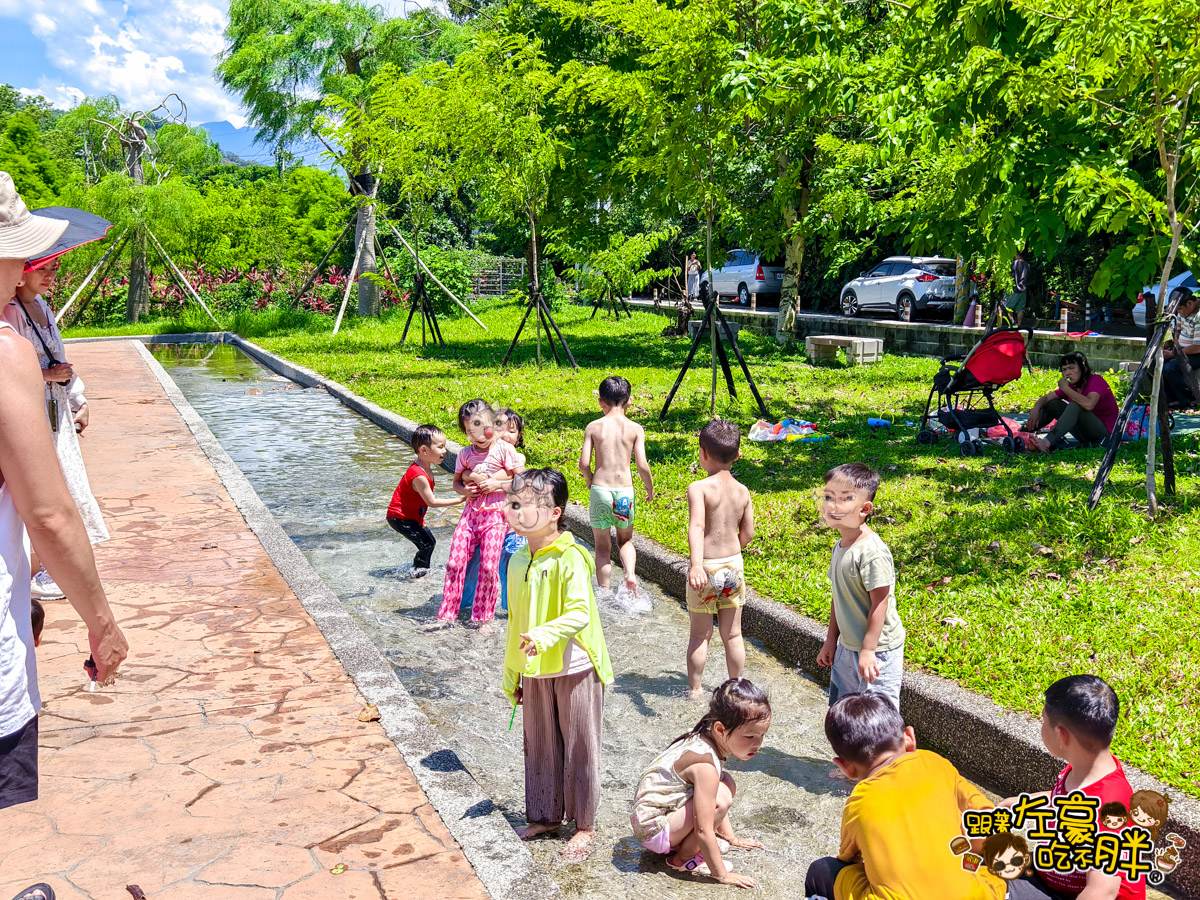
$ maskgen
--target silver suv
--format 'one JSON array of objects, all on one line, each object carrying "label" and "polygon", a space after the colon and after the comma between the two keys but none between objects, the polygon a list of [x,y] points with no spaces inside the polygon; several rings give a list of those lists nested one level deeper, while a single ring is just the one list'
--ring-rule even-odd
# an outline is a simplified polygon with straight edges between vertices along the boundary
[{"label": "silver suv", "polygon": [[887,258],[843,287],[840,297],[840,306],[843,316],[854,317],[861,311],[884,311],[895,314],[902,321],[912,321],[918,312],[929,310],[949,312],[954,308],[956,261],[950,258],[894,256]]},{"label": "silver suv", "polygon": [[738,305],[749,306],[751,293],[761,295],[772,295],[772,301],[777,304],[783,281],[783,267],[777,260],[770,260],[753,251],[741,249],[729,250],[725,263],[711,273],[712,290],[720,297],[733,298]]}]

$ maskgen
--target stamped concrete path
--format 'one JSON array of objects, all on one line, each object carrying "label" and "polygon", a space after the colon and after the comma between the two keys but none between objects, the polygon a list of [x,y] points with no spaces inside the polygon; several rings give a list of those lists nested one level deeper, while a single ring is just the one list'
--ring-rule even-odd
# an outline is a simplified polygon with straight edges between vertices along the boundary
[{"label": "stamped concrete path", "polygon": [[89,472],[114,538],[96,550],[100,572],[132,650],[115,687],[85,692],[86,631],[65,602],[50,603],[39,662],[45,708],[41,720],[41,799],[0,813],[0,899],[35,881],[48,881],[62,898],[130,898],[126,885],[137,885],[153,900],[284,898],[474,898],[487,896],[470,865],[379,724],[359,722],[363,700],[322,636],[248,527],[189,430],[131,344],[73,345],[71,359],[87,376],[93,421],[83,440]]}]

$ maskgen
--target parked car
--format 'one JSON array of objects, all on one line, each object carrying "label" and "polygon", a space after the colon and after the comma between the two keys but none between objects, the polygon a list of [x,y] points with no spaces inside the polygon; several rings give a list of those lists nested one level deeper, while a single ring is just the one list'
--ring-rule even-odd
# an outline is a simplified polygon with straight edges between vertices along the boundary
[{"label": "parked car", "polygon": [[911,321],[918,313],[926,311],[952,312],[955,301],[956,260],[950,258],[894,256],[887,258],[843,287],[840,297],[840,308],[844,316],[853,317],[864,311],[885,311],[894,314],[903,321]]},{"label": "parked car", "polygon": [[[1192,293],[1200,292],[1200,284],[1190,271],[1186,271],[1169,280],[1167,285],[1168,295],[1168,305],[1173,302],[1176,292],[1180,290],[1186,290]],[[1155,295],[1158,289],[1158,284],[1144,286],[1132,311],[1134,322],[1139,329],[1146,329],[1146,294]]]},{"label": "parked car", "polygon": [[710,273],[712,288],[718,297],[733,298],[738,305],[749,306],[751,293],[770,296],[770,305],[777,305],[782,286],[783,270],[782,260],[769,259],[756,252],[743,249],[734,249],[729,252],[723,265]]}]

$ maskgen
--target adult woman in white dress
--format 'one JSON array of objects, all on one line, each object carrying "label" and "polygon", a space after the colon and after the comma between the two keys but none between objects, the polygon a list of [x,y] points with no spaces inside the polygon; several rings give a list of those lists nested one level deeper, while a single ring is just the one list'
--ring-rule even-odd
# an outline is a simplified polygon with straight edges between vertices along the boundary
[{"label": "adult woman in white dress", "polygon": [[[87,426],[89,415],[82,381],[67,361],[63,342],[52,311],[42,296],[52,290],[59,260],[55,259],[38,268],[26,270],[17,289],[17,296],[4,308],[2,318],[30,342],[37,353],[45,382],[47,412],[54,435],[55,445],[61,469],[93,546],[110,538],[100,510],[91,491],[77,435]],[[64,595],[51,577],[35,560],[32,593],[39,599],[59,599]]]}]

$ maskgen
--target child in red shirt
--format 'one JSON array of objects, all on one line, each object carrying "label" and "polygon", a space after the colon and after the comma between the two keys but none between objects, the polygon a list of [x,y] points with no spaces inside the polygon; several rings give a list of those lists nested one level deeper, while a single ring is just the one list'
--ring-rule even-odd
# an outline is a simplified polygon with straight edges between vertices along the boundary
[{"label": "child in red shirt", "polygon": [[[1049,800],[1078,791],[1098,799],[1098,827],[1100,831],[1111,831],[1100,812],[1107,804],[1118,803],[1128,810],[1133,792],[1119,760],[1109,750],[1119,715],[1119,701],[1115,692],[1103,679],[1093,675],[1074,675],[1059,680],[1046,689],[1041,732],[1043,743],[1050,753],[1068,763],[1058,776],[1052,789],[1044,794]],[[1065,873],[1038,869],[1032,879],[1021,879],[1010,884],[1008,897],[1012,900],[1070,900],[1083,896],[1108,900],[1146,900],[1145,875],[1132,882],[1122,874],[1110,875],[1096,869],[1081,870]],[[1012,807],[1018,800],[1011,797],[1003,804]]]},{"label": "child in red shirt", "polygon": [[421,577],[428,573],[436,540],[430,529],[425,526],[425,515],[429,508],[453,506],[463,502],[465,498],[439,499],[433,495],[434,480],[433,469],[441,464],[447,454],[446,437],[436,426],[427,424],[418,427],[414,432],[410,443],[417,456],[417,461],[411,464],[394,491],[387,513],[388,524],[415,545],[417,550],[412,566],[412,577]]}]

